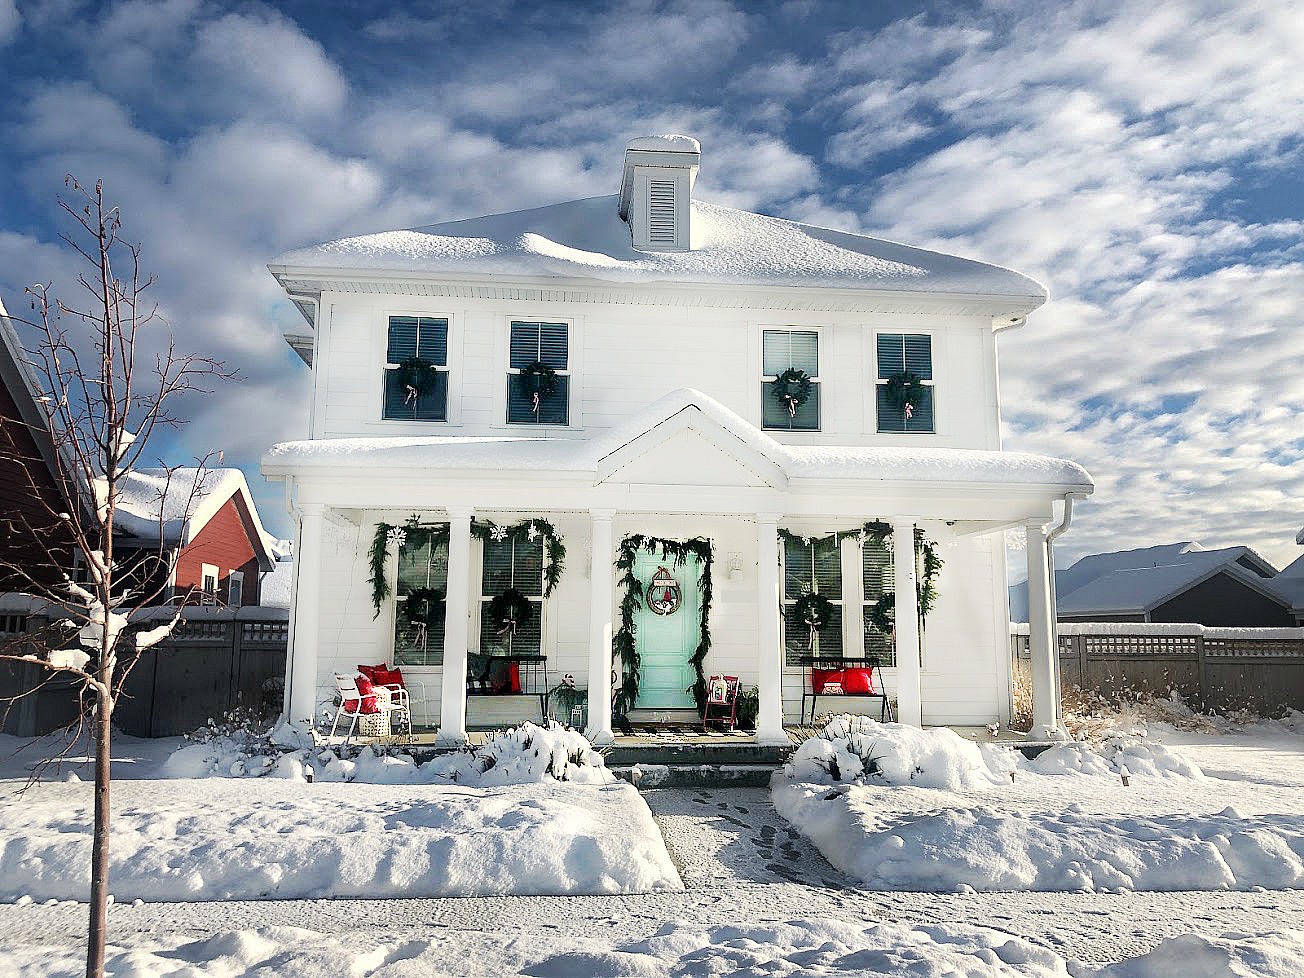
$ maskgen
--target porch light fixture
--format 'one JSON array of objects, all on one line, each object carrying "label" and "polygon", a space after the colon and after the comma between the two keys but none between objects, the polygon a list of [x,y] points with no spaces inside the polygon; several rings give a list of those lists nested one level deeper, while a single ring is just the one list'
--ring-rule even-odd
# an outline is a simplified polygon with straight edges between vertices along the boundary
[{"label": "porch light fixture", "polygon": [[740,582],[743,578],[743,571],[741,557],[737,554],[731,554],[729,558],[728,569],[728,577],[731,582],[735,583]]}]

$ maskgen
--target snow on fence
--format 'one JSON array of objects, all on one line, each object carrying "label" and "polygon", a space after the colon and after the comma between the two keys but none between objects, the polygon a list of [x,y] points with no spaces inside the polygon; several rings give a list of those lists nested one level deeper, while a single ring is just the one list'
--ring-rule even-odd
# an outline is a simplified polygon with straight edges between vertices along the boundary
[{"label": "snow on fence", "polygon": [[[1220,711],[1249,708],[1264,715],[1278,715],[1287,708],[1304,709],[1304,628],[1221,628],[1190,624],[1158,623],[1062,623],[1058,625],[1061,684],[1108,694],[1132,690],[1163,694],[1172,688],[1205,710]],[[1015,624],[1011,626],[1011,653],[1015,669],[1029,673],[1029,625]]]},{"label": "snow on fence", "polygon": [[[288,635],[288,612],[284,609],[257,607],[233,608],[187,607],[183,621],[167,640],[144,653],[129,678],[115,714],[116,727],[130,735],[142,737],[172,736],[189,732],[239,706],[272,713],[280,709]],[[35,736],[73,721],[78,709],[75,687],[64,679],[47,680],[34,695],[21,697],[4,717],[4,703],[0,703],[4,732],[21,736]],[[39,667],[6,663],[0,669],[0,697],[23,693],[50,678]],[[130,621],[148,626],[170,618],[176,609],[163,607],[133,614]],[[41,631],[47,620],[38,613],[28,617],[24,627],[0,636],[0,642]]]}]

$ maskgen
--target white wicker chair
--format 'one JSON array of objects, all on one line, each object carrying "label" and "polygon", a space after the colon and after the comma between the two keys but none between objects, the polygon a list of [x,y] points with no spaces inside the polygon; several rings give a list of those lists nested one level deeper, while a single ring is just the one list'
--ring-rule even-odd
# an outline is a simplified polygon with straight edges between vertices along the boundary
[{"label": "white wicker chair", "polygon": [[[391,731],[395,712],[401,715],[406,724],[408,737],[412,738],[412,718],[409,699],[405,689],[383,686],[373,687],[377,709],[376,713],[363,713],[363,697],[357,685],[358,675],[335,673],[335,679],[339,703],[329,737],[334,739],[341,718],[348,717],[351,721],[343,742],[347,745],[360,721],[382,714],[389,720]],[[350,700],[357,704],[355,709],[351,711],[346,708]]]}]

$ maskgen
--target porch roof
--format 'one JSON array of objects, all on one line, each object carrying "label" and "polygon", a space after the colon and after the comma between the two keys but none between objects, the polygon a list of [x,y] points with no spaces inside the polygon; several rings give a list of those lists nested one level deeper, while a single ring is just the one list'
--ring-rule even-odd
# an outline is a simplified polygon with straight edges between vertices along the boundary
[{"label": "porch roof", "polygon": [[839,481],[933,483],[940,486],[973,485],[1033,486],[1061,491],[1091,492],[1095,485],[1086,470],[1075,462],[1054,457],[1015,452],[913,447],[795,446],[782,444],[706,394],[683,388],[664,396],[611,432],[592,439],[513,436],[443,436],[321,439],[286,442],[271,447],[261,462],[267,476],[322,474],[352,470],[383,471],[388,477],[402,471],[518,472],[586,474],[601,482],[606,460],[637,454],[641,442],[661,442],[661,432],[688,427],[706,435],[745,465],[767,463],[787,478]]}]

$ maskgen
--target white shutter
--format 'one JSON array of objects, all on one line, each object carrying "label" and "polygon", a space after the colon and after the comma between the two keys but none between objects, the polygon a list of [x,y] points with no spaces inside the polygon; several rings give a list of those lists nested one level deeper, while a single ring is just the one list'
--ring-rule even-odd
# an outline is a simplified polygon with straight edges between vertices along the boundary
[{"label": "white shutter", "polygon": [[674,245],[676,241],[676,209],[675,182],[671,180],[649,180],[648,212],[649,216],[649,242],[653,244]]}]

